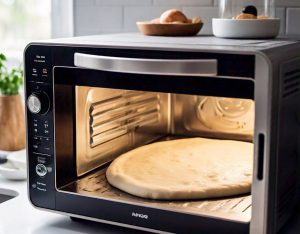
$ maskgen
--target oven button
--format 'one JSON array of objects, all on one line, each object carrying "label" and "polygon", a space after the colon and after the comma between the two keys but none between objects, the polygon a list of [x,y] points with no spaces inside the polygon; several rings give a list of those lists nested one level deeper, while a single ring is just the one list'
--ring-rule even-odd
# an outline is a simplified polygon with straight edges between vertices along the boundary
[{"label": "oven button", "polygon": [[49,98],[46,93],[42,92],[35,92],[30,95],[27,100],[27,105],[30,112],[34,114],[44,114],[48,112],[50,105]]},{"label": "oven button", "polygon": [[47,169],[45,165],[41,164],[37,164],[36,167],[36,171],[37,175],[41,176],[39,177],[44,177],[47,173]]},{"label": "oven button", "polygon": [[34,137],[33,142],[33,147],[34,149],[38,149],[39,147],[40,145],[41,147],[41,139],[37,138],[39,137]]}]

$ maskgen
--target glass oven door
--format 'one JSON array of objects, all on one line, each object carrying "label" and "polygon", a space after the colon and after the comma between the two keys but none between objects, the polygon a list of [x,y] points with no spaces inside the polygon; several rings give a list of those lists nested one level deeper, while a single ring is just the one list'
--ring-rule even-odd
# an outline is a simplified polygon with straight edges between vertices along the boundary
[{"label": "glass oven door", "polygon": [[[252,142],[254,130],[254,81],[250,78],[218,76],[218,63],[216,59],[198,60],[184,60],[176,59],[172,60],[120,58],[75,53],[75,67],[54,67],[54,97],[56,185],[59,196],[65,193],[92,199],[99,198],[107,200],[167,210],[175,210],[179,212],[210,216],[249,224],[251,209],[251,198],[250,194],[224,199],[184,202],[156,202],[145,199],[136,198],[123,193],[109,185],[105,177],[105,171],[110,162],[122,154],[130,150],[153,142],[192,137],[201,137],[238,140]],[[215,209],[225,203],[232,207],[229,212],[221,211],[216,213]],[[58,198],[58,206],[63,205]]]}]

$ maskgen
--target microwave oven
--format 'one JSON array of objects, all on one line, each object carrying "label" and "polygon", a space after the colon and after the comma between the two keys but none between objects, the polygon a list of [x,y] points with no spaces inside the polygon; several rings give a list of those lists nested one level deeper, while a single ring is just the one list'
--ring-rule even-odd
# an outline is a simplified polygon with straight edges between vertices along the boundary
[{"label": "microwave oven", "polygon": [[[300,92],[300,44],[294,41],[276,40],[235,40],[210,37],[149,37],[138,34],[111,34],[44,41],[29,44],[24,52],[25,68],[25,87],[27,131],[28,183],[29,200],[37,208],[62,214],[75,218],[91,220],[159,233],[276,233],[290,217],[299,200]],[[201,137],[253,142],[254,152],[251,193],[236,196],[212,199],[164,201],[138,198],[111,186],[106,179],[105,172],[109,164],[125,152],[150,143],[188,137]]]}]

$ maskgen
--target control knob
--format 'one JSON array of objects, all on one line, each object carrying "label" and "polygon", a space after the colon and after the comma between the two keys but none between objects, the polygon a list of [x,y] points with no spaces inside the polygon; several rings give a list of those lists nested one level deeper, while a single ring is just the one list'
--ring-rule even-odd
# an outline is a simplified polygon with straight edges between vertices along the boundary
[{"label": "control knob", "polygon": [[34,114],[45,114],[48,112],[50,105],[50,101],[48,95],[44,92],[34,92],[28,97],[27,102],[27,106],[30,112]]},{"label": "control knob", "polygon": [[37,175],[41,176],[39,177],[44,177],[47,173],[47,169],[45,165],[41,164],[37,164],[36,167],[36,171]]}]

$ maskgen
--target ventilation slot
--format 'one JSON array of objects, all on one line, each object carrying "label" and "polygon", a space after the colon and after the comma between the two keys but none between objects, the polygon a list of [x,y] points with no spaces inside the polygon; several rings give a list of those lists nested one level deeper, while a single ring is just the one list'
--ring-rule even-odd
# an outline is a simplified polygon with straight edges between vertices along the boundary
[{"label": "ventilation slot", "polygon": [[296,172],[292,172],[285,180],[287,182],[283,184],[280,190],[281,190],[278,198],[277,207],[277,211],[278,223],[281,223],[282,219],[285,219],[288,212],[290,212],[292,204],[293,205],[294,204],[295,196],[297,193],[297,186],[296,188],[297,183],[296,178],[297,178],[297,174]]},{"label": "ventilation slot", "polygon": [[283,84],[283,88],[282,97],[285,98],[286,98],[295,94],[299,93],[300,89],[300,69],[298,69],[284,73]]},{"label": "ventilation slot", "polygon": [[138,92],[130,91],[118,96],[92,104],[90,107],[90,147],[94,147],[122,136],[138,128],[152,124],[153,124],[159,121],[159,111],[160,107],[159,102],[159,96],[152,93]]}]

